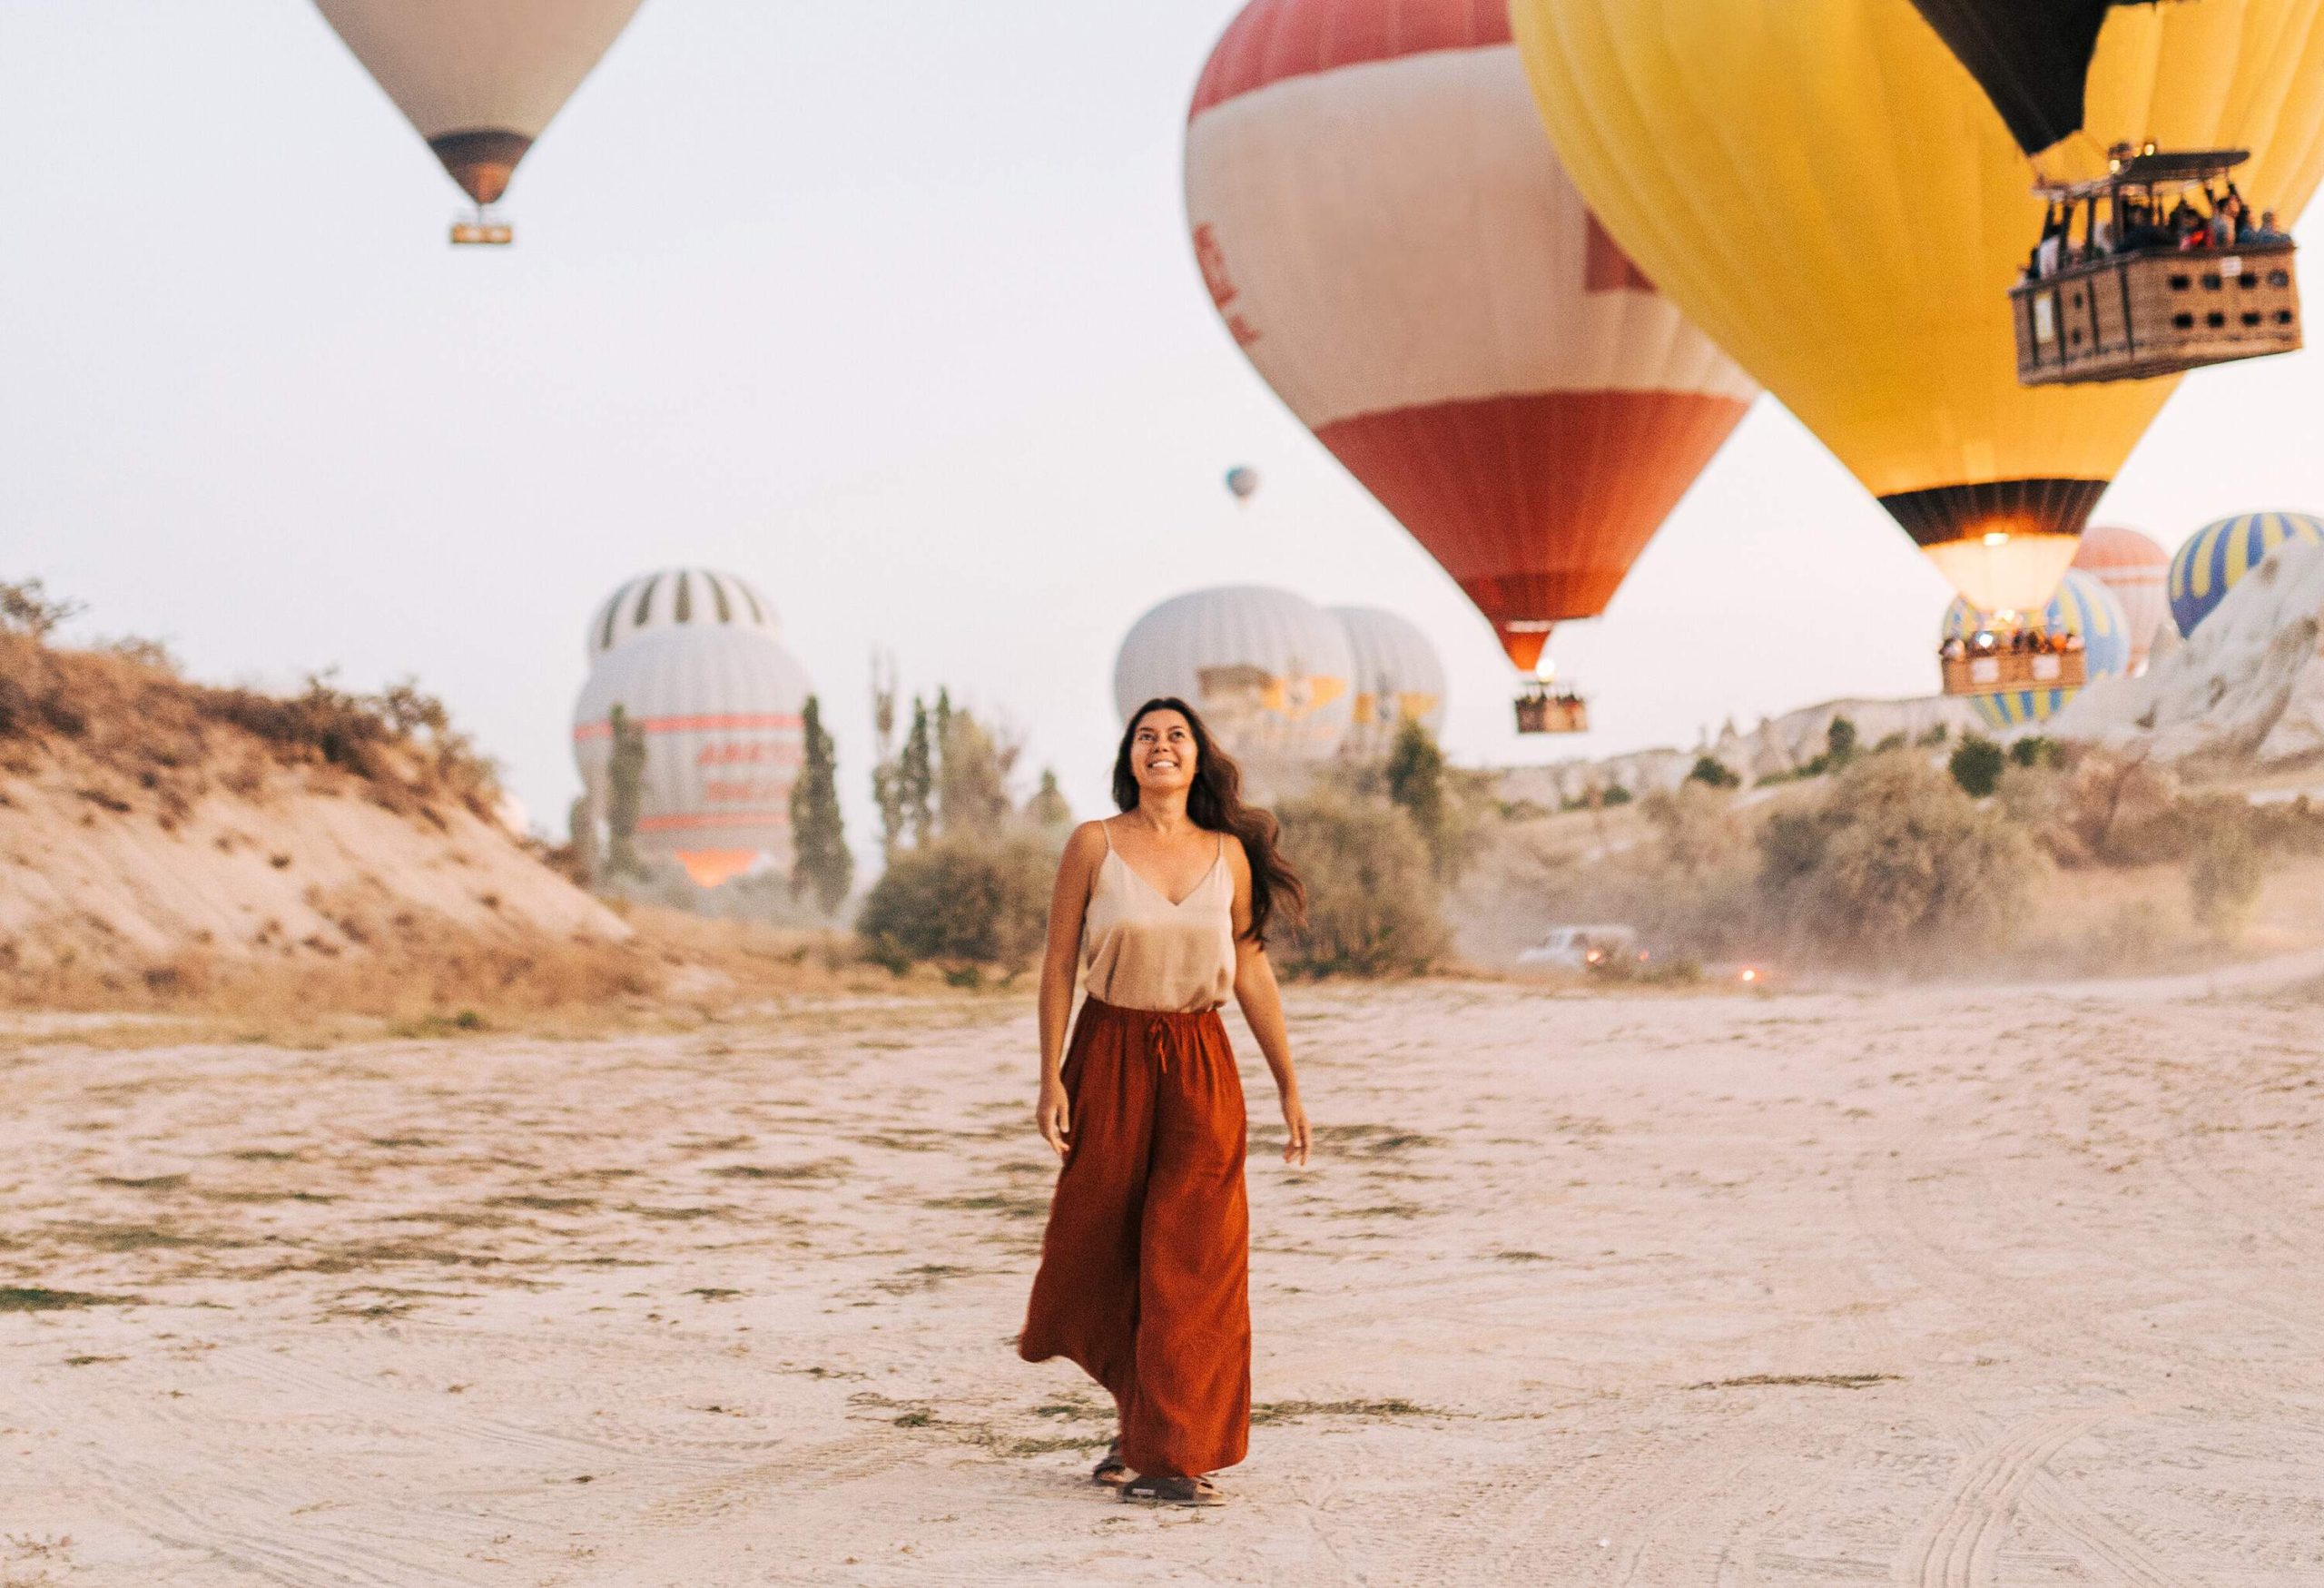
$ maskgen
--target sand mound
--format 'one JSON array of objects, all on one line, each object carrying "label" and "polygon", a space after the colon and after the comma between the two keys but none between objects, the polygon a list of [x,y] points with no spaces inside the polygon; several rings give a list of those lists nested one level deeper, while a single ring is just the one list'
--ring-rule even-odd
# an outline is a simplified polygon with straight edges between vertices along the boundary
[{"label": "sand mound", "polygon": [[489,768],[444,721],[440,707],[408,689],[359,699],[320,685],[290,699],[188,683],[152,656],[54,650],[22,635],[0,635],[0,997],[24,1002],[103,988],[150,989],[200,973],[354,959],[420,942],[522,947],[547,942],[615,942],[630,935],[622,921],[543,863],[491,819],[497,795]]},{"label": "sand mound", "polygon": [[2206,764],[2221,772],[2292,768],[2324,757],[2324,546],[2289,544],[2245,577],[2176,652],[2157,655],[2144,676],[2094,682],[2053,720],[2053,735],[2082,740],[2170,762]]}]

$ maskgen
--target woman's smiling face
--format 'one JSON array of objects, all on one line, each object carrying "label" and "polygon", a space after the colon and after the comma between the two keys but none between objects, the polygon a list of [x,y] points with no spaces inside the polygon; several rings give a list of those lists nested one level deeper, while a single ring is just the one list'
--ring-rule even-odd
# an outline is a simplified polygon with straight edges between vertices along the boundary
[{"label": "woman's smiling face", "polygon": [[1148,713],[1139,720],[1132,738],[1130,756],[1132,773],[1141,789],[1163,792],[1183,789],[1192,784],[1199,753],[1190,725],[1180,712],[1166,708]]}]

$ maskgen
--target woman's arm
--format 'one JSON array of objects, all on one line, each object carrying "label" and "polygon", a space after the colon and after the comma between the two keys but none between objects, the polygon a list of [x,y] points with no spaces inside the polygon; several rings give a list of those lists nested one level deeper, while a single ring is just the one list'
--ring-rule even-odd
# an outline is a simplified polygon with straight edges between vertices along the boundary
[{"label": "woman's arm", "polygon": [[1230,867],[1235,879],[1234,917],[1236,959],[1234,987],[1236,1000],[1260,1047],[1275,1081],[1286,1129],[1284,1162],[1305,1167],[1310,1157],[1310,1129],[1299,1091],[1276,980],[1263,945],[1249,935],[1251,876],[1248,860],[1239,843],[1228,846]]},{"label": "woman's arm", "polygon": [[1061,1078],[1067,1028],[1070,1016],[1082,932],[1092,882],[1108,843],[1098,823],[1084,823],[1072,834],[1060,859],[1050,906],[1039,995],[1040,1063],[1036,1119],[1038,1130],[1061,1159],[1067,1152],[1070,1121],[1067,1094]]}]

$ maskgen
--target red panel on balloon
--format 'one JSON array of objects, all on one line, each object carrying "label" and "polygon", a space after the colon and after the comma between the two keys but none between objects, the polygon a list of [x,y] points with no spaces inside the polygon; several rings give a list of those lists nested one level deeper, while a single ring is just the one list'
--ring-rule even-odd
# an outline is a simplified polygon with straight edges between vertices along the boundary
[{"label": "red panel on balloon", "polygon": [[1417,538],[1490,619],[1516,665],[1531,668],[1541,649],[1541,631],[1520,626],[1599,616],[1654,532],[1740,419],[1748,404],[1730,398],[1688,393],[1600,391],[1505,396],[1363,416],[1323,427],[1319,438],[1400,522],[1426,528]]},{"label": "red panel on balloon", "polygon": [[1198,83],[1188,119],[1215,106],[1282,80],[1435,51],[1508,44],[1512,41],[1506,0],[1275,0],[1274,4],[1250,6],[1236,17],[1219,41]]}]

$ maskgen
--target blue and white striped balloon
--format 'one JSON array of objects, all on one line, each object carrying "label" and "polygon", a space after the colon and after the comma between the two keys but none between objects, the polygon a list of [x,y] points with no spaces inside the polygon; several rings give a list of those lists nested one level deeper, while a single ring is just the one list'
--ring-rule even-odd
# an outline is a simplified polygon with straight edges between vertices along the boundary
[{"label": "blue and white striped balloon", "polygon": [[2299,512],[2274,511],[2244,514],[2219,520],[2200,530],[2180,548],[2171,562],[2167,590],[2172,619],[2182,636],[2188,636],[2244,575],[2284,544],[2294,541],[2324,543],[2324,518]]},{"label": "blue and white striped balloon", "polygon": [[[2104,584],[2090,573],[2070,569],[2040,617],[2038,626],[2050,631],[2079,635],[2083,639],[2087,676],[2092,679],[2125,674],[2131,665],[2132,636],[2121,602]],[[2046,721],[2079,691],[2074,687],[2010,690],[1968,697],[1974,711],[1988,726],[1997,731]],[[1968,638],[1989,623],[1957,597],[1946,611],[1940,636]]]}]

